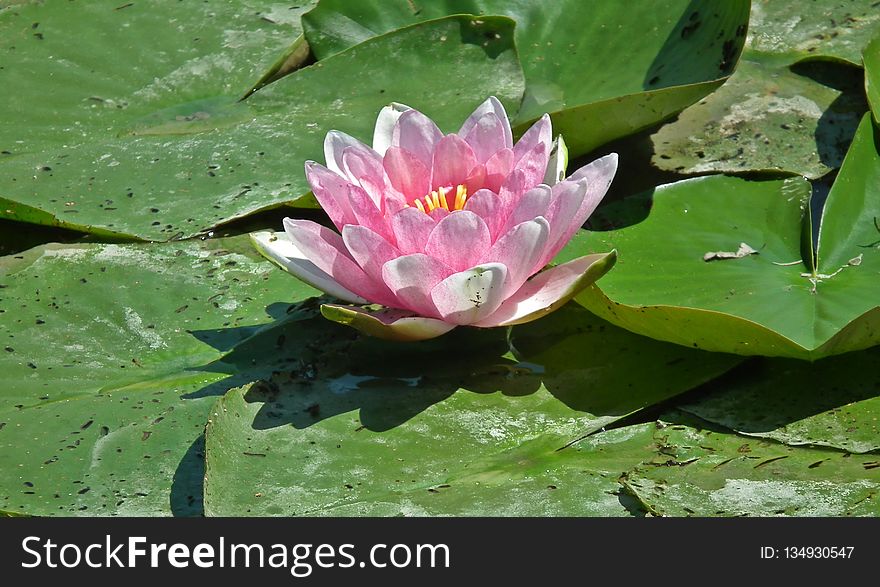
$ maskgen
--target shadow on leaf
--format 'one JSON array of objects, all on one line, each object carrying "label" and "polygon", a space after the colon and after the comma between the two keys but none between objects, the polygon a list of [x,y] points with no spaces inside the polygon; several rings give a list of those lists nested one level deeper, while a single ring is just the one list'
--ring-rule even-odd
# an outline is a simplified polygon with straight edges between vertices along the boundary
[{"label": "shadow on leaf", "polygon": [[733,72],[743,46],[745,34],[745,27],[740,27],[735,30],[725,30],[729,25],[722,25],[717,34],[708,39],[697,32],[708,27],[717,27],[718,12],[712,3],[705,0],[692,0],[682,12],[681,16],[647,71],[642,84],[645,91],[680,85],[684,85],[702,82],[706,78],[702,68],[694,67],[694,61],[707,61],[717,64],[717,78],[728,76]]},{"label": "shadow on leaf", "polygon": [[821,114],[814,135],[818,154],[822,163],[833,170],[840,167],[858,128],[862,116],[869,108],[864,91],[864,71],[859,67],[824,61],[803,61],[790,66],[790,70],[794,73],[811,79],[823,85],[842,92]]},{"label": "shadow on leaf", "polygon": [[175,471],[170,492],[170,507],[173,517],[198,517],[204,515],[203,498],[205,466],[205,435],[201,434],[190,447],[182,458]]},{"label": "shadow on leaf", "polygon": [[683,402],[680,408],[707,421],[716,423],[744,434],[771,438],[787,444],[828,446],[858,453],[869,452],[880,449],[880,379],[875,370],[868,367],[880,361],[880,346],[870,349],[827,358],[808,364],[794,359],[754,358],[745,365],[710,383]]},{"label": "shadow on leaf", "polygon": [[231,376],[184,397],[190,399],[212,395],[222,395],[234,387],[254,382],[246,397],[247,401],[264,403],[254,421],[253,428],[262,429],[289,424],[304,429],[324,419],[359,410],[362,425],[371,430],[387,430],[403,423],[462,388],[479,393],[501,392],[513,396],[534,393],[540,386],[540,379],[528,369],[518,368],[516,359],[510,358],[506,329],[459,328],[439,338],[413,343],[385,341],[363,336],[354,330],[324,319],[318,312],[322,298],[313,298],[298,305],[273,304],[266,309],[277,321],[258,328],[233,328],[232,332],[216,331],[193,332],[194,336],[210,344],[228,345],[233,339],[240,339],[228,355],[200,370],[227,373]]},{"label": "shadow on leaf", "polygon": [[201,339],[228,342],[234,338],[250,334],[220,360],[202,369],[231,375],[184,398],[222,395],[234,387],[252,383],[245,400],[262,404],[252,424],[256,430],[288,425],[301,429],[346,413],[355,413],[363,427],[382,432],[400,425],[456,393],[501,394],[510,397],[527,396],[543,388],[568,408],[604,425],[702,384],[742,361],[740,357],[707,353],[641,337],[610,325],[573,302],[544,319],[510,329],[484,329],[461,327],[437,339],[413,343],[390,342],[366,337],[351,329],[326,320],[319,315],[320,297],[289,306],[273,304],[266,310],[282,318],[253,332],[249,329],[226,334],[209,332],[192,333]]},{"label": "shadow on leaf", "polygon": [[570,304],[552,316],[514,329],[510,337],[517,359],[540,366],[544,386],[556,398],[572,409],[604,418],[611,422],[666,400],[717,377],[742,361],[741,357],[698,350],[658,341],[634,334],[605,322],[577,304]]}]

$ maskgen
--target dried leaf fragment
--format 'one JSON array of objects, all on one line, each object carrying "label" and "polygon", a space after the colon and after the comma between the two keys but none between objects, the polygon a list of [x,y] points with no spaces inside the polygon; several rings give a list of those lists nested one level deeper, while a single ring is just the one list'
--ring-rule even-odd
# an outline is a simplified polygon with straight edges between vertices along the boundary
[{"label": "dried leaf fragment", "polygon": [[759,254],[759,251],[744,243],[740,243],[738,250],[735,252],[728,252],[724,251],[708,252],[704,254],[703,259],[704,261],[709,262],[718,260],[739,259],[754,254]]}]

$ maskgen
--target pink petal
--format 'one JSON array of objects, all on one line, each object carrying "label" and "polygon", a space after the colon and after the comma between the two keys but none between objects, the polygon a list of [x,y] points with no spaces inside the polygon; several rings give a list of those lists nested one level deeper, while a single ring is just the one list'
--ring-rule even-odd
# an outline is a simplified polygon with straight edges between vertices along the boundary
[{"label": "pink petal", "polygon": [[486,223],[475,213],[463,210],[452,213],[440,220],[429,236],[424,250],[427,254],[436,258],[454,271],[462,271],[476,264],[491,244],[491,237]]},{"label": "pink petal", "polygon": [[511,211],[501,231],[503,233],[522,222],[534,219],[540,216],[545,216],[551,201],[551,187],[541,184],[525,193],[519,200]]},{"label": "pink petal", "polygon": [[514,170],[505,180],[498,193],[501,206],[501,213],[502,223],[510,215],[523,196],[527,191],[536,186],[527,184],[527,179],[524,172],[520,170]]},{"label": "pink petal", "polygon": [[351,147],[345,147],[342,156],[343,167],[352,183],[361,186],[370,196],[377,206],[381,208],[385,183],[385,174],[382,159],[370,149]]},{"label": "pink petal", "polygon": [[503,290],[508,271],[504,265],[496,263],[489,263],[452,274],[435,286],[431,293],[432,299],[444,321],[456,324],[469,324],[477,322],[496,311],[504,299]]},{"label": "pink petal", "polygon": [[394,298],[383,283],[372,280],[358,265],[349,254],[340,235],[327,228],[310,221],[286,218],[283,222],[286,233],[298,250],[319,269],[348,290],[370,302],[393,306]]},{"label": "pink petal", "polygon": [[506,326],[525,323],[539,318],[560,307],[611,269],[616,261],[616,252],[604,254],[589,255],[543,271],[528,281],[515,293],[504,301],[495,313],[473,325],[482,327]]},{"label": "pink petal", "polygon": [[429,236],[437,224],[430,216],[413,207],[405,208],[394,214],[391,220],[391,225],[397,245],[402,254],[423,253]]},{"label": "pink petal", "polygon": [[323,166],[312,161],[307,161],[305,165],[305,172],[307,180],[315,197],[323,209],[337,228],[341,229],[344,224],[356,222],[350,205],[348,195],[350,183],[338,174]]},{"label": "pink petal", "polygon": [[484,189],[486,182],[486,172],[485,165],[481,164],[477,164],[474,168],[471,169],[468,175],[463,183],[466,187],[469,193],[474,193],[480,189]]},{"label": "pink petal", "polygon": [[440,221],[448,216],[449,216],[450,212],[445,208],[439,207],[429,212],[430,218],[435,221],[435,223]]},{"label": "pink petal", "polygon": [[411,108],[403,104],[392,102],[390,105],[383,107],[378,116],[375,125],[372,145],[374,150],[382,157],[392,142],[394,128],[401,114]]},{"label": "pink petal", "polygon": [[384,170],[393,187],[402,194],[409,201],[423,197],[430,192],[430,170],[422,161],[410,152],[402,148],[392,146],[387,149],[383,162]]},{"label": "pink petal", "polygon": [[470,171],[476,166],[477,162],[472,148],[459,136],[452,134],[443,137],[436,145],[433,155],[431,184],[433,189],[446,186],[455,186],[459,184],[466,184]]},{"label": "pink petal", "polygon": [[371,312],[361,308],[328,304],[321,305],[321,311],[325,318],[354,328],[367,335],[383,339],[401,341],[417,341],[430,339],[441,335],[453,329],[455,325],[435,319],[419,316],[414,316],[408,312],[394,309],[387,309],[376,312]]},{"label": "pink petal", "polygon": [[407,200],[404,195],[388,183],[386,175],[386,183],[384,188],[382,209],[384,214],[389,217],[408,206]]},{"label": "pink petal", "polygon": [[552,200],[548,208],[546,216],[551,228],[548,247],[538,267],[534,267],[536,271],[548,263],[569,240],[565,235],[582,204],[587,190],[586,180],[575,181],[565,180],[553,186],[551,191]]},{"label": "pink petal", "polygon": [[485,164],[486,172],[485,187],[497,193],[504,181],[510,173],[513,167],[513,153],[512,149],[504,149],[497,152],[488,159]]},{"label": "pink petal", "polygon": [[462,131],[458,134],[472,147],[478,162],[485,162],[499,150],[512,148],[509,123],[506,119],[502,120],[494,113],[490,112],[485,114],[477,120],[467,132]]},{"label": "pink petal", "polygon": [[390,260],[400,257],[400,251],[375,232],[364,226],[352,225],[346,225],[342,232],[342,239],[349,253],[369,277],[378,282],[383,282],[382,266]]},{"label": "pink petal", "polygon": [[513,146],[512,139],[512,134],[507,114],[503,106],[496,97],[490,96],[487,100],[482,103],[466,120],[457,134],[460,136],[465,137],[473,131],[475,127],[478,127],[485,117],[491,114],[498,120],[502,122],[502,127],[495,130],[499,131],[501,148],[510,148]]},{"label": "pink petal", "polygon": [[533,273],[532,269],[545,250],[550,230],[549,224],[542,216],[518,224],[498,239],[494,245],[489,249],[480,261],[482,263],[500,263],[506,266],[508,271],[501,298],[505,299],[519,289],[522,285]]},{"label": "pink petal", "polygon": [[514,170],[523,172],[525,178],[524,181],[525,185],[530,188],[543,182],[548,166],[550,145],[543,143],[539,143],[530,150],[524,153],[520,159],[514,165]]},{"label": "pink petal", "polygon": [[332,171],[341,175],[346,175],[342,158],[344,150],[348,147],[364,149],[370,149],[368,147],[356,139],[341,131],[332,130],[327,133],[324,142],[324,151],[327,167]]},{"label": "pink petal", "polygon": [[520,139],[513,147],[514,157],[514,162],[518,162],[521,158],[534,149],[537,145],[541,144],[545,145],[547,154],[550,151],[552,139],[552,127],[549,115],[544,114]]},{"label": "pink petal", "polygon": [[262,255],[307,284],[335,297],[348,302],[366,304],[366,300],[344,288],[329,275],[320,269],[303,255],[301,251],[292,243],[286,233],[280,232],[261,231],[250,235],[253,244]]},{"label": "pink petal", "polygon": [[398,119],[393,131],[391,146],[401,147],[414,154],[427,168],[431,168],[435,146],[443,135],[434,122],[417,110],[411,109],[402,113]]},{"label": "pink petal", "polygon": [[554,222],[563,221],[565,228],[561,230],[561,235],[548,252],[551,258],[567,243],[592,213],[605,195],[616,173],[618,162],[618,157],[617,153],[611,153],[581,168],[569,177],[567,181],[586,180],[586,192],[576,212],[570,216],[560,214]]},{"label": "pink petal", "polygon": [[504,220],[502,216],[502,204],[498,195],[487,189],[481,189],[468,198],[464,206],[464,210],[473,212],[482,218],[486,224],[489,230],[492,243],[496,240],[499,235],[500,230]]},{"label": "pink petal", "polygon": [[388,220],[369,195],[361,188],[357,186],[351,186],[349,190],[349,203],[356,221],[350,224],[359,224],[367,227],[389,241],[393,241],[393,234],[388,224]]},{"label": "pink petal", "polygon": [[431,290],[441,281],[450,275],[451,271],[444,265],[435,259],[422,253],[417,253],[390,260],[382,268],[382,277],[385,283],[405,307],[423,316],[438,317],[440,316],[431,298]]},{"label": "pink petal", "polygon": [[583,166],[573,173],[567,179],[574,181],[581,179],[587,179],[592,182],[605,183],[610,184],[617,170],[619,157],[617,153],[610,153]]}]

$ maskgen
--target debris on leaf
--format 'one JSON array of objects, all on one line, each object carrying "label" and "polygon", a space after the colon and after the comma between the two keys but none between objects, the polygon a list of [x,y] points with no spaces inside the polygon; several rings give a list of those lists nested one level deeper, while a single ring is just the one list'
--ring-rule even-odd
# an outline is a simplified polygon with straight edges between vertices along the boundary
[{"label": "debris on leaf", "polygon": [[744,243],[740,243],[738,250],[735,252],[726,252],[724,251],[708,252],[702,257],[704,261],[709,262],[717,260],[738,259],[754,254],[759,254],[759,251]]}]

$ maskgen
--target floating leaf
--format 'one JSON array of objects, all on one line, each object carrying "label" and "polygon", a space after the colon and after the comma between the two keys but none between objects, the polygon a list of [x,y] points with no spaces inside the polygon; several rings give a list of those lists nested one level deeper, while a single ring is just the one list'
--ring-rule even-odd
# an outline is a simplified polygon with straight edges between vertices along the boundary
[{"label": "floating leaf", "polygon": [[316,57],[322,59],[378,35],[415,22],[455,13],[500,14],[516,19],[517,46],[526,79],[526,93],[515,121],[522,132],[526,124],[548,111],[552,115],[555,130],[563,134],[573,156],[581,155],[605,143],[648,127],[674,114],[717,88],[732,71],[744,42],[749,1],[659,0],[652,2],[650,10],[634,10],[614,0],[540,2],[533,0],[445,0],[419,3],[418,7],[406,0],[378,0],[354,2],[324,0],[303,16],[304,33]]},{"label": "floating leaf", "polygon": [[664,126],[651,137],[654,148],[653,164],[664,170],[692,174],[716,172],[736,174],[757,171],[781,172],[818,178],[840,167],[861,118],[867,108],[862,90],[861,71],[850,68],[818,65],[797,68],[796,72],[746,51],[733,75],[720,89],[684,111],[677,120]]},{"label": "floating leaf", "polygon": [[[119,3],[102,0],[81,5],[67,2],[23,5],[0,12],[0,47],[10,60],[0,72],[0,84],[15,89],[5,106],[18,116],[0,131],[0,217],[63,226],[106,236],[164,240],[188,237],[247,214],[295,202],[309,192],[301,165],[307,159],[321,159],[324,134],[333,127],[367,141],[378,111],[390,101],[403,101],[421,109],[443,125],[457,124],[491,93],[512,107],[522,96],[522,73],[513,48],[513,22],[503,18],[473,19],[461,16],[426,23],[377,38],[282,79],[243,102],[238,102],[268,54],[277,54],[296,29],[267,22],[263,16],[296,20],[299,11],[281,7],[259,14],[242,2],[211,2],[182,10],[177,3],[132,3],[118,11]],[[386,66],[394,53],[394,67]]]},{"label": "floating leaf", "polygon": [[[161,245],[46,245],[0,261],[0,336],[4,340],[0,355],[0,441],[0,509],[35,515],[193,515],[201,512],[202,432],[213,400],[209,390],[235,371],[215,366],[226,351],[270,320],[267,310],[282,316],[288,305],[275,303],[313,295],[316,291],[290,278],[257,256],[246,237]],[[210,372],[199,368],[213,362]]]},{"label": "floating leaf", "polygon": [[794,448],[767,441],[749,439],[705,429],[674,415],[665,415],[658,425],[648,424],[642,427],[654,427],[654,457],[621,478],[627,491],[635,496],[650,513],[667,516],[877,516],[880,509],[874,497],[880,489],[880,470],[876,460],[827,449]]},{"label": "floating leaf", "polygon": [[863,453],[880,450],[880,380],[874,366],[880,359],[880,346],[869,350],[825,359],[809,365],[786,359],[758,359],[730,377],[710,384],[713,393],[679,407],[685,411],[749,436],[770,438],[786,444],[827,446],[855,453]]},{"label": "floating leaf", "polygon": [[[880,155],[870,116],[865,116],[824,208],[819,232],[818,265],[814,270],[810,254],[802,255],[801,238],[811,186],[803,179],[757,182],[728,177],[697,178],[667,185],[620,205],[642,213],[650,207],[646,220],[633,226],[577,239],[559,256],[559,262],[577,255],[579,250],[617,248],[621,257],[615,269],[576,298],[592,311],[618,325],[653,338],[715,351],[812,359],[867,348],[880,343],[880,279],[880,231],[876,225],[880,214]],[[745,241],[761,253],[723,262],[704,262],[705,251],[726,250]]]},{"label": "floating leaf", "polygon": [[736,72],[724,86],[697,104],[685,110],[677,121],[663,127],[652,138],[655,151],[654,164],[661,169],[690,174],[711,172],[740,173],[759,171],[781,172],[815,179],[839,168],[863,113],[867,110],[862,89],[861,51],[880,29],[880,17],[872,0],[826,0],[806,4],[789,0],[755,0],[752,5],[746,48]]},{"label": "floating leaf", "polygon": [[616,476],[626,469],[624,458],[598,460],[577,450],[557,450],[639,409],[668,398],[722,373],[738,362],[736,357],[693,351],[635,336],[601,321],[573,304],[540,321],[512,328],[509,343],[503,329],[485,330],[460,328],[440,338],[419,343],[394,343],[347,335],[345,329],[328,321],[280,323],[240,346],[223,361],[245,365],[266,360],[268,346],[279,336],[306,342],[294,362],[267,368],[262,382],[230,391],[214,408],[207,430],[205,512],[215,515],[626,515],[616,496]]},{"label": "floating leaf", "polygon": [[807,3],[797,0],[753,0],[751,12],[750,33],[747,43],[747,49],[781,57],[789,61],[812,60],[831,60],[861,66],[861,51],[880,30],[880,13],[877,9],[876,0],[821,0]]}]

